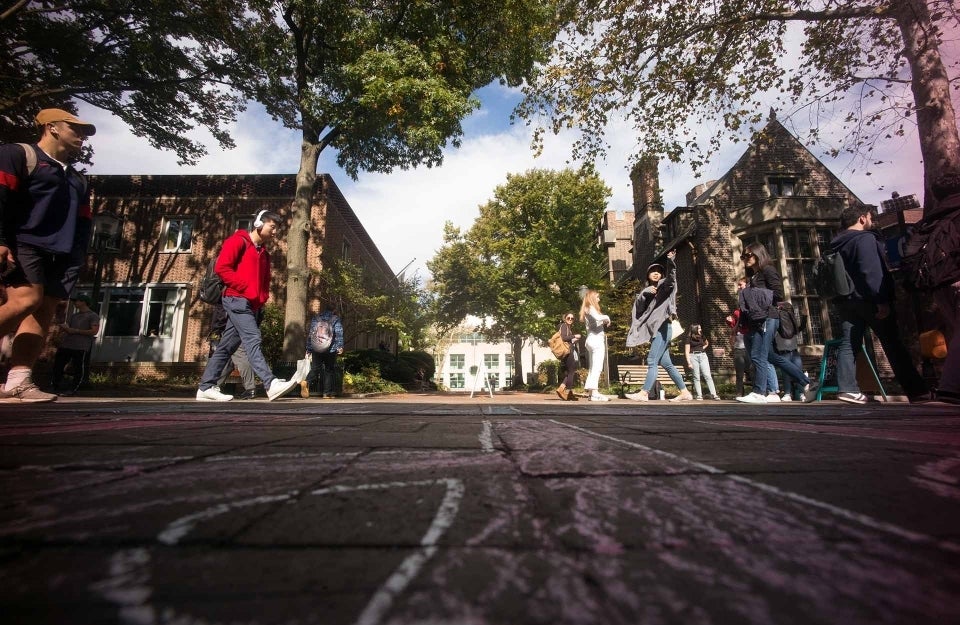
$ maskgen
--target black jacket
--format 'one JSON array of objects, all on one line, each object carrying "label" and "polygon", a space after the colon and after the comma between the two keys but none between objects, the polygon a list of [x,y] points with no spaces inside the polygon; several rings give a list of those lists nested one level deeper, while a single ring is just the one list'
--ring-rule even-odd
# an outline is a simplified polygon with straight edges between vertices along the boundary
[{"label": "black jacket", "polygon": [[831,250],[839,253],[843,259],[845,268],[854,283],[855,290],[850,299],[869,302],[875,304],[887,304],[894,300],[895,285],[891,274],[887,268],[883,245],[880,235],[874,231],[860,230],[844,230],[832,239],[829,246]]}]

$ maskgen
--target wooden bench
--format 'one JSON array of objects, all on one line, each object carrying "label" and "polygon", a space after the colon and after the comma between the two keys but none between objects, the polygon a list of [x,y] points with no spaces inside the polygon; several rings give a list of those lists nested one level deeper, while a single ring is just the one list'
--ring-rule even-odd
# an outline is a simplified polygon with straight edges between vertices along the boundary
[{"label": "wooden bench", "polygon": [[[627,387],[633,385],[642,386],[645,380],[648,368],[646,364],[638,365],[618,364],[617,369],[620,381],[620,394],[622,395],[628,392]],[[661,367],[658,367],[657,381],[664,386],[668,385],[675,386],[675,384],[665,369]],[[681,366],[677,365],[677,368],[683,376],[683,370]]]}]

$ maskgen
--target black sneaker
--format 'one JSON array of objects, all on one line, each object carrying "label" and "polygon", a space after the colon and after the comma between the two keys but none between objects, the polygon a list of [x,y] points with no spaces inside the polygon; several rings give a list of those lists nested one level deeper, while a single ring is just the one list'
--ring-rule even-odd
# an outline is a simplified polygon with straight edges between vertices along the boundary
[{"label": "black sneaker", "polygon": [[841,401],[861,405],[867,403],[868,397],[862,393],[839,393],[837,398]]},{"label": "black sneaker", "polygon": [[237,399],[242,400],[248,400],[256,398],[256,391],[253,389],[243,392],[241,395],[237,396]]}]

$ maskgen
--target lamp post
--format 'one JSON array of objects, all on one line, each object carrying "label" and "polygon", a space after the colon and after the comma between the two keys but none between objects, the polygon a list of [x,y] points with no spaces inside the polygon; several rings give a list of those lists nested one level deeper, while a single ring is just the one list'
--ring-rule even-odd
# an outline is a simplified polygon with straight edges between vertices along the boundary
[{"label": "lamp post", "polygon": [[100,313],[100,290],[102,278],[104,260],[107,255],[119,252],[120,235],[122,231],[122,218],[109,212],[103,212],[97,214],[94,218],[89,252],[96,254],[96,261],[93,286],[91,299],[96,310]]}]

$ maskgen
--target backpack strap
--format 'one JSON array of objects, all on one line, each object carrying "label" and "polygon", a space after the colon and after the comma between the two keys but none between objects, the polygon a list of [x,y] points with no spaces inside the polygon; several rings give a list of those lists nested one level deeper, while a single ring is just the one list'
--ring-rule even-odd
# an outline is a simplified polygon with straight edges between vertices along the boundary
[{"label": "backpack strap", "polygon": [[37,166],[37,155],[32,145],[24,143],[17,143],[24,150],[26,161],[26,174],[28,178],[35,170]]}]

